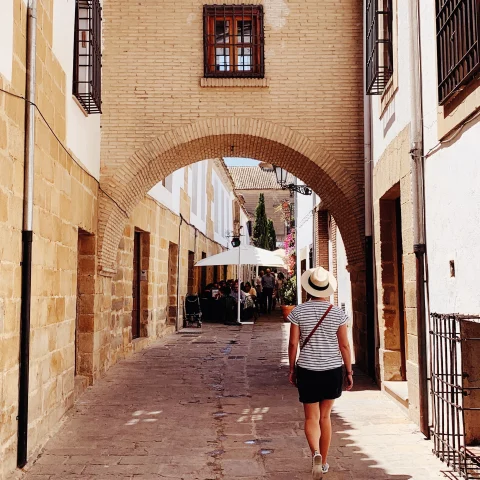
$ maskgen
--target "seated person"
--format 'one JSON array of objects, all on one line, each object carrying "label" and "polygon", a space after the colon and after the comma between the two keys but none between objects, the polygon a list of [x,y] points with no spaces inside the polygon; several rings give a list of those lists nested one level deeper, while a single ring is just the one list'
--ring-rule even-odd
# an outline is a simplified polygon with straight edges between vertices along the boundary
[{"label": "seated person", "polygon": [[[238,283],[235,283],[230,295],[237,301],[238,301],[239,296]],[[246,293],[244,291],[240,290],[240,300],[242,303],[244,302],[246,297]]]},{"label": "seated person", "polygon": [[256,300],[257,294],[257,292],[255,288],[251,286],[250,282],[246,282],[244,286],[244,292],[252,296],[254,300]]},{"label": "seated person", "polygon": [[237,323],[236,320],[237,312],[236,307],[236,303],[235,299],[231,295],[231,290],[229,286],[222,287],[221,296],[218,301],[222,307],[221,312],[221,319],[225,325],[232,325]]}]

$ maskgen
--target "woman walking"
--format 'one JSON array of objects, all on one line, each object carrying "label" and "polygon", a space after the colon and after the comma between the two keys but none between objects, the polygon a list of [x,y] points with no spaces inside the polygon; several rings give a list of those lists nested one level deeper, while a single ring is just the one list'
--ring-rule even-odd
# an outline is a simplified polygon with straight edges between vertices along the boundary
[{"label": "woman walking", "polygon": [[[307,270],[302,276],[301,283],[311,300],[296,307],[288,317],[291,323],[289,345],[290,383],[298,388],[300,402],[304,404],[305,422],[305,433],[312,455],[312,476],[314,480],[320,479],[330,469],[327,460],[332,434],[331,420],[330,416],[335,399],[341,396],[344,382],[342,360],[346,370],[346,390],[351,390],[353,383],[350,346],[347,335],[347,323],[348,319],[343,310],[329,303],[329,297],[336,291],[337,285],[335,277],[322,267]],[[300,354],[297,362],[297,353],[300,345]]]}]

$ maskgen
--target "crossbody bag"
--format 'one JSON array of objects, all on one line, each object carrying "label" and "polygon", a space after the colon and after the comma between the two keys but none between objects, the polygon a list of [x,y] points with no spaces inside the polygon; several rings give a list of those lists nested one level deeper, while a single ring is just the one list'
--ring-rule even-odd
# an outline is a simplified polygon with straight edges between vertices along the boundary
[{"label": "crossbody bag", "polygon": [[[333,307],[334,306],[330,304],[329,306],[310,333],[305,339],[302,343],[300,347],[300,351],[302,351],[310,340],[311,338],[320,326],[326,317]],[[295,368],[295,377],[297,377],[298,365],[296,365]]]}]

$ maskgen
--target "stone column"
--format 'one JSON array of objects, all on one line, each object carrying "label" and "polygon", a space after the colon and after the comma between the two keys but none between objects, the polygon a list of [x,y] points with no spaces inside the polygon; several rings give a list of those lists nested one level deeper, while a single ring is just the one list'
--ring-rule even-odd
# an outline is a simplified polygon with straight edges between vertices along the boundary
[{"label": "stone column", "polygon": [[348,265],[347,268],[350,274],[352,293],[352,300],[353,322],[352,332],[353,336],[353,345],[355,357],[355,364],[366,372],[368,355],[367,344],[367,322],[366,299],[366,269],[364,264],[358,264],[356,265]]}]

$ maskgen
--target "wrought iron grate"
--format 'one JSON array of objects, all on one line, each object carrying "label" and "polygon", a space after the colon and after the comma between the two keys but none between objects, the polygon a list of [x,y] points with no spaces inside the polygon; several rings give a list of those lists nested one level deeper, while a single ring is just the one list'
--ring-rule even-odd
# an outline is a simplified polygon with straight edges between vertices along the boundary
[{"label": "wrought iron grate", "polygon": [[264,38],[263,5],[204,5],[204,77],[231,77],[264,78]]},{"label": "wrought iron grate", "polygon": [[463,87],[473,76],[480,71],[480,46],[479,42],[480,14],[480,2],[476,0],[436,0],[437,46],[438,80],[438,87],[439,103],[443,104]]},{"label": "wrought iron grate", "polygon": [[76,0],[74,52],[73,94],[88,114],[101,113],[101,20],[102,22],[100,0]]},{"label": "wrought iron grate", "polygon": [[392,0],[368,0],[366,8],[366,86],[367,94],[372,95],[381,95],[393,74],[393,23]]},{"label": "wrought iron grate", "polygon": [[480,440],[480,432],[476,431],[480,414],[480,383],[476,380],[478,376],[476,359],[480,338],[480,317],[455,314],[440,314],[432,313],[430,320],[430,354],[432,413],[432,434],[434,442],[434,453],[460,476],[469,479],[480,478],[480,450],[475,446]]}]

